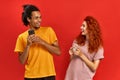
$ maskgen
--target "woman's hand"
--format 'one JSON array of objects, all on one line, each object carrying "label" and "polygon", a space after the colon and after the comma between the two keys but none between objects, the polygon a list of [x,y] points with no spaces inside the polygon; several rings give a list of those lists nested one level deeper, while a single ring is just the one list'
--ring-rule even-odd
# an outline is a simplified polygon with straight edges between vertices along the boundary
[{"label": "woman's hand", "polygon": [[74,50],[73,51],[74,55],[81,56],[84,54],[80,51],[80,49],[76,47],[72,49]]}]

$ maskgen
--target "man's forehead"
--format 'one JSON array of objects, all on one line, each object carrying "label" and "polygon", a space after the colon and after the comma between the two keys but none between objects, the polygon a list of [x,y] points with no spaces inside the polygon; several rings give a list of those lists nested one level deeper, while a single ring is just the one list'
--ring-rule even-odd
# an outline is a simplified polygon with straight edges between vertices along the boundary
[{"label": "man's forehead", "polygon": [[34,16],[41,16],[41,13],[38,11],[33,11],[31,15]]}]

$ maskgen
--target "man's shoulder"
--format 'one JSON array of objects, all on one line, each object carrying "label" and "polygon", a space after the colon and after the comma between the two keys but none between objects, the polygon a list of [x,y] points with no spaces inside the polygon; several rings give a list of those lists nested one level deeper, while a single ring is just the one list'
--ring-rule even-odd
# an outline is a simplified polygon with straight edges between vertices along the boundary
[{"label": "man's shoulder", "polygon": [[45,27],[41,26],[40,29],[44,31],[53,31],[53,28],[49,26],[43,26]]},{"label": "man's shoulder", "polygon": [[52,29],[52,27],[48,26],[42,26],[39,28],[44,29]]},{"label": "man's shoulder", "polygon": [[28,35],[28,30],[25,31],[20,33],[18,36],[21,37]]}]

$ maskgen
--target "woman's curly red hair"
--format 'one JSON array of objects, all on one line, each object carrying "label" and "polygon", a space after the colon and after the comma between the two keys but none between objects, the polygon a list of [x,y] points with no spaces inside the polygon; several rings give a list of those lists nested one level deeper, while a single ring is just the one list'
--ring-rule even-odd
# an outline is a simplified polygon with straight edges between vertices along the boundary
[{"label": "woman's curly red hair", "polygon": [[[87,28],[89,40],[88,50],[90,53],[97,52],[99,47],[102,46],[103,42],[101,37],[101,33],[100,26],[97,20],[91,16],[88,16],[83,20],[86,21],[87,25]],[[77,41],[79,45],[84,45],[86,40],[86,36],[82,35],[81,36],[81,32],[77,38]]]}]

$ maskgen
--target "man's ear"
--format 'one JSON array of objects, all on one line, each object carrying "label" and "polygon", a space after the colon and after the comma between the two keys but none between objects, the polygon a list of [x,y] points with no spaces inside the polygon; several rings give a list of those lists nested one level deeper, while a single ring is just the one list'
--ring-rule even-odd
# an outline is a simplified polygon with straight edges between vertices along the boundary
[{"label": "man's ear", "polygon": [[30,24],[30,19],[31,18],[27,17],[27,20]]}]

